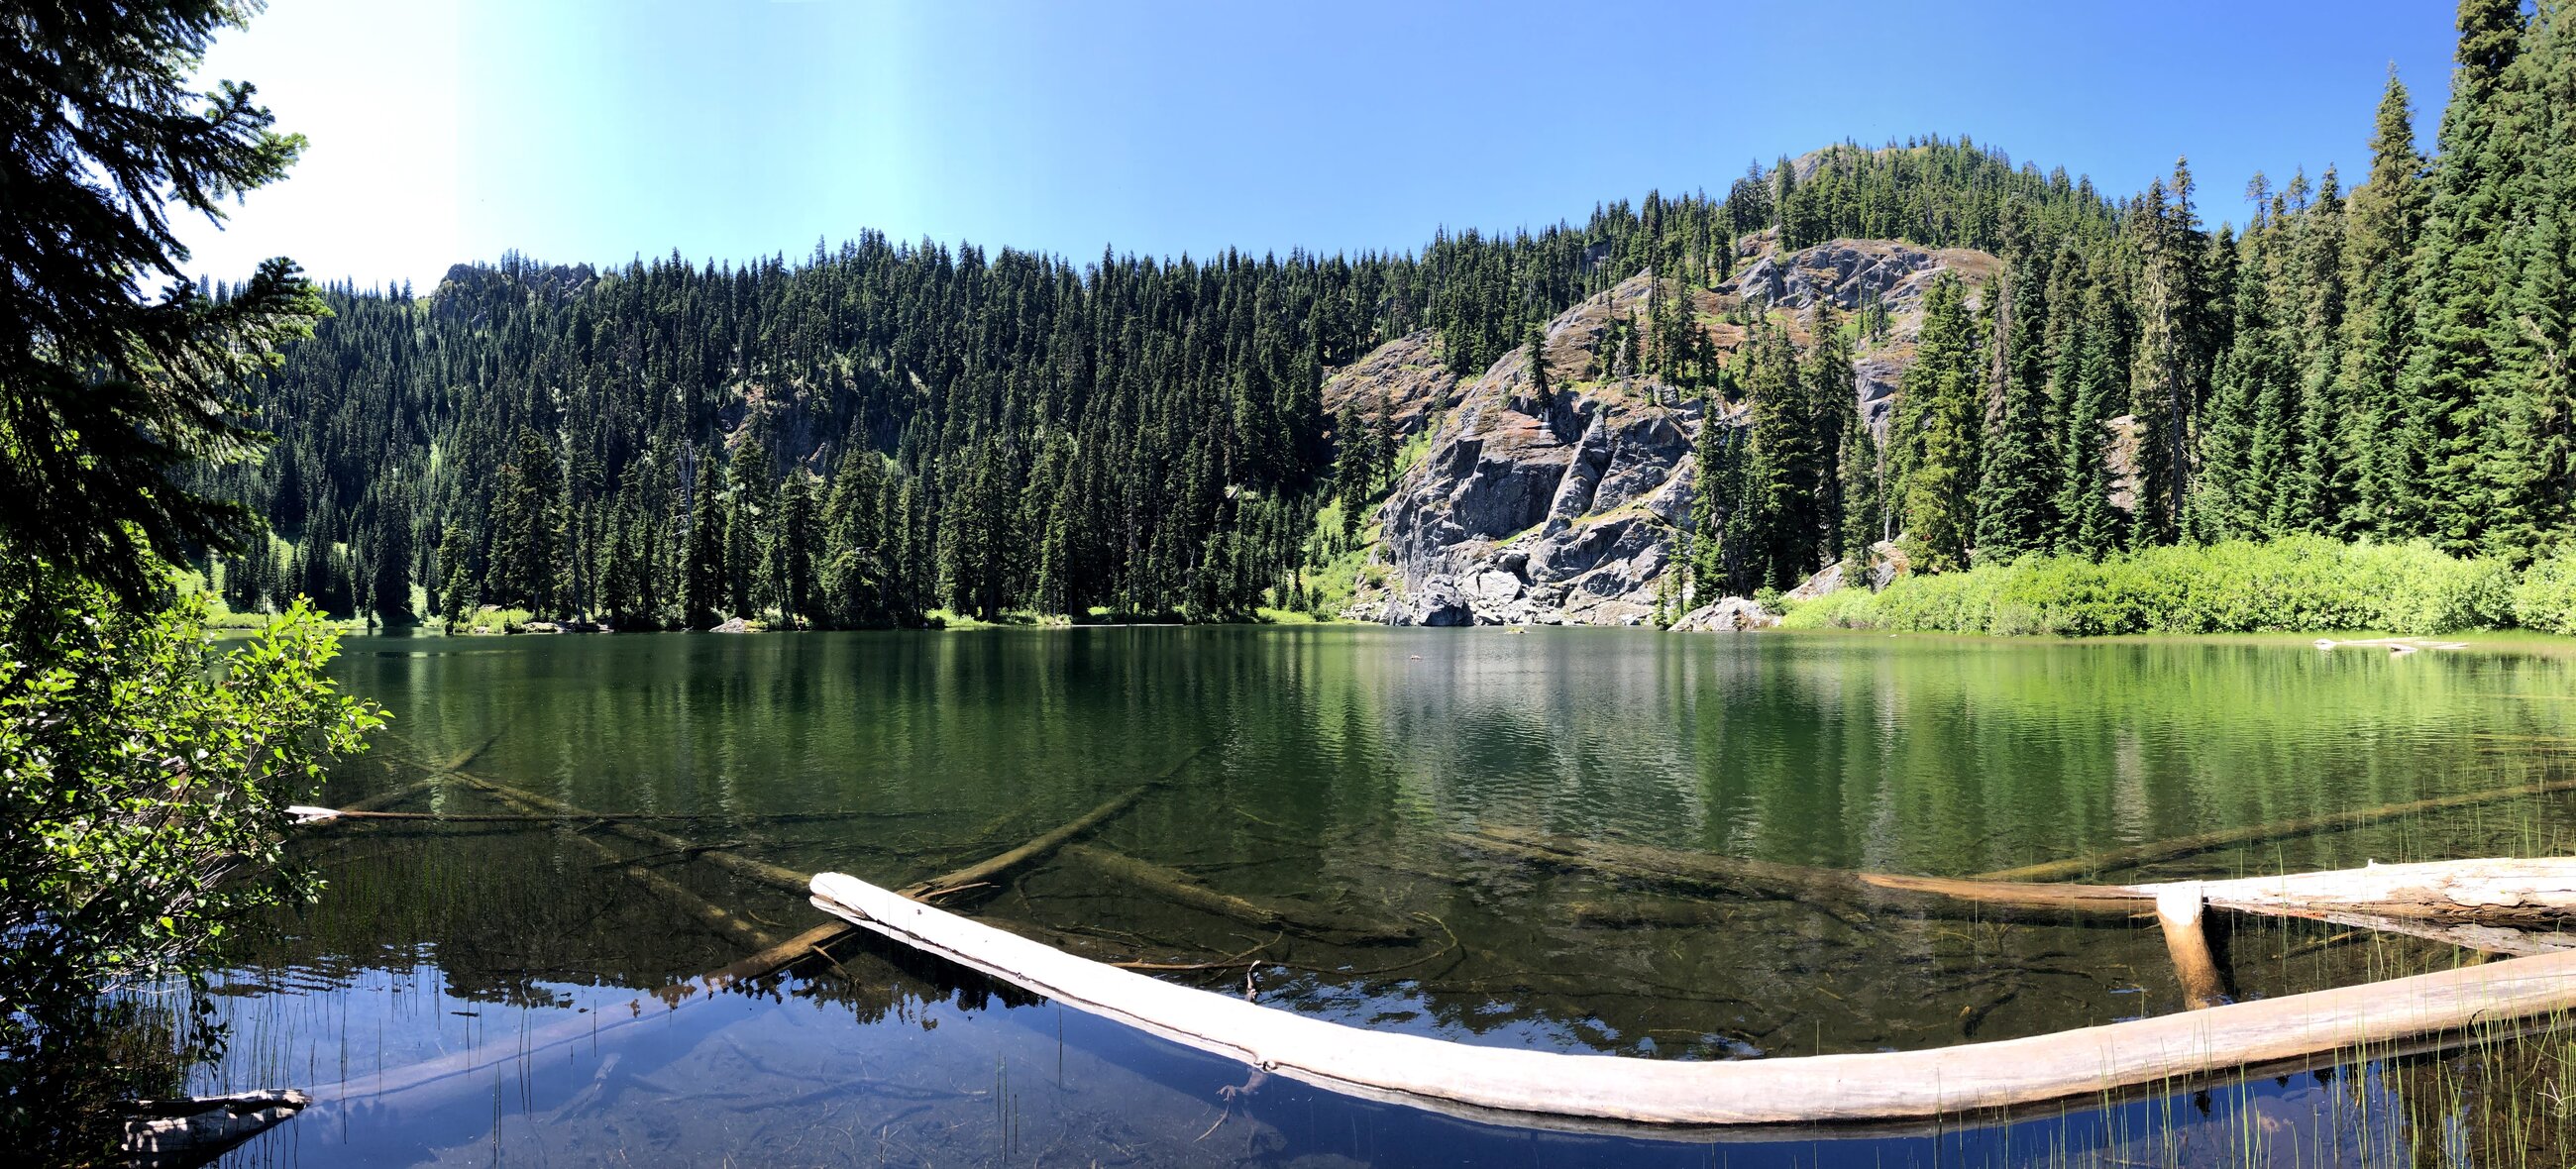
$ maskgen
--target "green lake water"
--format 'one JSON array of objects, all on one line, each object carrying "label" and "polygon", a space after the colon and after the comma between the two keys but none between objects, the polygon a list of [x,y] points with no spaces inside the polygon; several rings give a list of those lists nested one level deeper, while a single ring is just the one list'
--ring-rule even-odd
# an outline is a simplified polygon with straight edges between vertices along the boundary
[{"label": "green lake water", "polygon": [[[2544,646],[2409,654],[2282,641],[1998,642],[1873,636],[1305,627],[348,640],[337,676],[391,713],[397,735],[334,773],[322,801],[337,806],[422,779],[436,762],[596,811],[691,815],[655,827],[791,868],[907,883],[1007,849],[1141,783],[1149,791],[1076,850],[965,898],[961,910],[1104,960],[1232,964],[1162,975],[1353,1024],[1489,1045],[1703,1060],[1906,1049],[2025,1035],[2182,1009],[2153,923],[1941,915],[1644,882],[1533,861],[1480,835],[1904,873],[1962,875],[2205,832],[2576,777],[2576,660]],[[496,1056],[436,1086],[331,1101],[232,1155],[229,1164],[2035,1164],[2562,1164],[2571,1145],[2571,1029],[2489,1043],[2470,1053],[2374,1060],[2170,1096],[2097,1101],[1935,1132],[1564,1134],[1469,1122],[1274,1081],[1229,1099],[1247,1072],[872,941],[848,944],[838,965],[703,999],[668,988],[744,953],[553,826],[386,821],[308,831],[297,849],[330,883],[319,902],[273,922],[220,985],[233,1043],[199,1088],[364,1085],[436,1056]],[[2124,880],[2239,875],[2393,861],[2570,852],[2571,794],[2481,802],[2108,873]],[[2216,936],[2235,993],[2272,996],[2473,961],[2453,947],[2302,922],[2227,920]],[[596,829],[586,837],[782,937],[824,920],[797,897]],[[1227,892],[1353,926],[1349,932],[1273,930],[1183,906],[1096,863],[1118,853]],[[509,810],[453,782],[395,807],[471,814]]]}]

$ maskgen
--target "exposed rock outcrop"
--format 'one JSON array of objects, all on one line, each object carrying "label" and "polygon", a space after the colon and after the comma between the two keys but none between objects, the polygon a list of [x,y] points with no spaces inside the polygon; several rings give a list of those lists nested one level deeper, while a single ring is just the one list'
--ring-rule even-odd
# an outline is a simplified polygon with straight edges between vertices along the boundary
[{"label": "exposed rock outcrop", "polygon": [[[1386,417],[1434,427],[1427,457],[1403,472],[1378,514],[1384,540],[1344,617],[1413,625],[1526,624],[1640,625],[1654,618],[1677,536],[1689,520],[1694,494],[1693,443],[1702,425],[1743,426],[1744,411],[1642,376],[1596,376],[1596,354],[1619,318],[1644,319],[1650,281],[1635,276],[1561,314],[1544,330],[1553,400],[1536,401],[1523,349],[1510,350],[1480,376],[1462,383],[1444,373],[1428,333],[1395,341],[1333,377],[1325,392],[1328,411],[1348,402],[1386,402]],[[1732,320],[1750,301],[1805,340],[1806,308],[1823,298],[1851,311],[1868,302],[1886,306],[1887,328],[1855,355],[1861,406],[1882,433],[1920,324],[1923,293],[1944,269],[1980,284],[1996,270],[1993,256],[1966,250],[1928,251],[1893,242],[1840,240],[1783,257],[1762,249],[1731,281],[1691,295],[1696,322],[1722,351],[1740,345],[1747,331]],[[1761,610],[1746,600],[1727,619],[1751,622]]]},{"label": "exposed rock outcrop", "polygon": [[1633,280],[1557,318],[1547,329],[1551,380],[1567,388],[1542,405],[1532,396],[1524,352],[1514,350],[1466,388],[1455,411],[1434,435],[1429,457],[1402,477],[1381,513],[1388,557],[1401,584],[1392,597],[1362,597],[1382,620],[1398,624],[1640,624],[1654,611],[1653,589],[1668,565],[1672,531],[1689,515],[1692,466],[1688,456],[1703,408],[1698,397],[1641,377],[1575,384],[1616,311],[1635,311],[1646,282]]},{"label": "exposed rock outcrop", "polygon": [[2001,268],[1996,256],[1970,249],[1927,250],[1894,241],[1840,239],[1783,256],[1767,251],[1719,286],[1720,295],[1803,313],[1822,298],[1849,315],[1872,303],[1884,307],[1888,320],[1883,335],[1864,330],[1855,352],[1854,371],[1860,411],[1873,432],[1884,440],[1903,370],[1911,364],[1920,329],[1924,296],[1941,271],[1956,272],[1973,287],[1982,287]]},{"label": "exposed rock outcrop", "polygon": [[1346,406],[1381,424],[1400,439],[1419,431],[1456,402],[1462,379],[1450,371],[1439,355],[1432,331],[1421,330],[1381,346],[1359,360],[1334,372],[1321,389],[1321,406],[1327,418],[1338,417]]}]

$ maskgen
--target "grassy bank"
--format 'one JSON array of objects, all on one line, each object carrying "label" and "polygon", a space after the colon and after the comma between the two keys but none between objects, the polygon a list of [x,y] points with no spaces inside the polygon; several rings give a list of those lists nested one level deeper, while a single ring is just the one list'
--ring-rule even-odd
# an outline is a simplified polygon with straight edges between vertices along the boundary
[{"label": "grassy bank", "polygon": [[2148,549],[2095,561],[2065,556],[2033,557],[1958,573],[1906,576],[1879,593],[1848,589],[1794,607],[1783,622],[1790,628],[1844,628],[1999,635],[2095,636],[2152,633],[2173,634],[2376,631],[2415,636],[2514,628],[2561,634],[2576,633],[2576,551],[2559,550],[2520,570],[2500,559],[2454,557],[2425,544],[2349,544],[2318,537],[2289,537],[2281,540]]}]

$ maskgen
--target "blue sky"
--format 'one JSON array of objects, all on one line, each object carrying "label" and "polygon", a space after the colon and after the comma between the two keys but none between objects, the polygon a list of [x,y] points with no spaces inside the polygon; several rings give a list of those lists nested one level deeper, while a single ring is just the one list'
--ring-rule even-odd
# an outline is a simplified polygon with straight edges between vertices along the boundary
[{"label": "blue sky", "polygon": [[2451,6],[2434,0],[2321,3],[1672,3],[990,3],[880,4],[849,0],[272,1],[268,11],[218,43],[204,75],[249,79],[313,146],[293,178],[252,196],[225,232],[192,231],[200,270],[237,277],[264,255],[292,254],[318,277],[429,283],[452,262],[516,250],[544,260],[610,262],[677,251],[694,259],[800,254],[867,229],[1093,257],[1106,245],[1146,253],[1417,248],[1438,226],[1507,228],[1583,218],[1598,200],[1724,186],[1748,164],[1842,139],[1960,133],[2129,192],[2190,154],[2211,220],[2245,217],[2239,193],[2250,174],[2340,163],[2349,183],[2365,171],[2371,114],[2391,62],[2414,90],[2428,147],[2450,71]]}]

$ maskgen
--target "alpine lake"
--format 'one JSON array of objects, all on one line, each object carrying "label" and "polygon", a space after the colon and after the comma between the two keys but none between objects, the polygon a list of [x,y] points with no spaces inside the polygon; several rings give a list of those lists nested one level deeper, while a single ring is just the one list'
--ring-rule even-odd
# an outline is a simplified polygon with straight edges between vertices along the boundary
[{"label": "alpine lake", "polygon": [[[1519,1126],[1342,1096],[1179,1046],[863,934],[788,972],[710,991],[698,977],[745,956],[740,930],[714,929],[673,886],[782,939],[829,920],[796,894],[584,821],[519,820],[479,779],[601,813],[654,813],[653,830],[802,872],[842,871],[891,888],[1004,852],[1139,785],[1145,793],[1074,846],[945,904],[1080,954],[1345,1023],[1482,1045],[1704,1061],[1912,1049],[2031,1035],[2185,1008],[2154,918],[1933,915],[1628,877],[1537,856],[1545,846],[1661,850],[1846,870],[1960,876],[2235,828],[2576,778],[2576,658],[2563,643],[2500,643],[2401,655],[2292,638],[2049,642],[1822,634],[1670,635],[1640,630],[1421,630],[1319,627],[346,639],[336,676],[392,715],[391,733],[333,772],[319,802],[337,807],[438,779],[388,808],[461,817],[344,822],[298,831],[295,854],[328,882],[319,899],[262,923],[215,985],[227,1050],[191,1074],[191,1091],[345,1087],[226,1157],[223,1165],[900,1165],[2561,1166],[2576,1158],[2576,1023],[2501,1028],[2435,1051],[2361,1051],[2321,1065],[1912,1127],[1633,1131]],[[2576,790],[2467,802],[2103,872],[2120,882],[2266,874],[2398,861],[2569,854]],[[2214,914],[2216,953],[2238,997],[2273,996],[2476,963],[2468,949],[2319,922]],[[1294,913],[1299,925],[1259,925],[1168,896],[1170,879]],[[404,1072],[436,1059],[459,1071],[424,1084]]]}]

